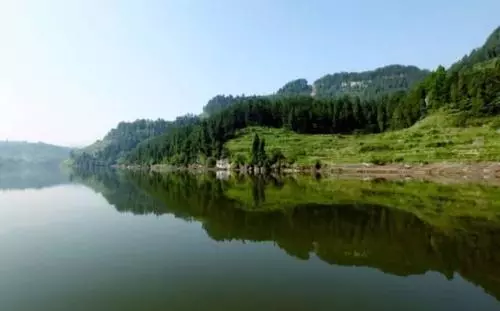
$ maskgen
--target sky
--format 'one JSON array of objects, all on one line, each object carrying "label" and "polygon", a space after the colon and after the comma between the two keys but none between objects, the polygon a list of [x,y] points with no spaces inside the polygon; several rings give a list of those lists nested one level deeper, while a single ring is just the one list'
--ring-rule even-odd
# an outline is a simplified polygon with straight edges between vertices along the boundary
[{"label": "sky", "polygon": [[499,25],[500,0],[406,0],[363,1],[305,0],[61,0],[0,0],[0,139],[38,141],[79,147],[101,138],[121,121],[131,121],[141,118],[170,120],[187,113],[198,114],[209,99],[218,94],[267,94],[275,91],[289,80],[305,77],[311,83],[327,73],[368,70],[390,64],[406,64],[432,69],[441,64],[447,66],[483,43],[488,35]]}]

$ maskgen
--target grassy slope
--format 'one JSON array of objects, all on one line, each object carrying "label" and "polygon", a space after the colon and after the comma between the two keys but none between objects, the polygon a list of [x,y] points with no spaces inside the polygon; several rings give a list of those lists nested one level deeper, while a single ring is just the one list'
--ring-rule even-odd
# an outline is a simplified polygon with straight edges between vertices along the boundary
[{"label": "grassy slope", "polygon": [[323,163],[329,164],[340,163],[358,163],[369,162],[380,163],[399,162],[412,163],[453,161],[457,162],[500,161],[500,133],[496,133],[500,125],[500,118],[496,117],[478,120],[468,120],[468,127],[455,127],[458,116],[443,112],[437,112],[414,125],[408,129],[379,134],[361,135],[303,135],[282,129],[260,128],[246,128],[237,137],[226,144],[232,155],[240,153],[245,154],[249,159],[254,132],[265,139],[268,153],[275,148],[280,148],[288,159],[295,158],[297,164],[312,164],[319,160]]}]

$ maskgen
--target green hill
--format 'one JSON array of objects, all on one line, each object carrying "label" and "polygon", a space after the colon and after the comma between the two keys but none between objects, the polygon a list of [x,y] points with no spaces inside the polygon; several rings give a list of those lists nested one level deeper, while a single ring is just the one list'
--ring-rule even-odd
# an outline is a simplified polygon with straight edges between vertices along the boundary
[{"label": "green hill", "polygon": [[194,116],[188,115],[183,117],[179,117],[174,121],[167,121],[160,119],[154,121],[142,119],[131,122],[120,122],[117,127],[109,131],[102,140],[99,140],[92,144],[76,151],[71,156],[71,161],[74,166],[104,166],[116,164],[119,160],[125,156],[140,143],[163,134],[174,128],[196,122],[198,118]]},{"label": "green hill", "polygon": [[307,80],[305,79],[297,79],[287,83],[281,88],[276,92],[276,94],[281,96],[302,95],[312,95],[313,90],[313,86],[309,85]]},{"label": "green hill", "polygon": [[[338,97],[346,95],[353,96],[357,96],[363,99],[370,99],[402,91],[407,91],[416,84],[426,78],[431,72],[414,66],[390,65],[369,71],[357,72],[344,72],[329,74],[317,80],[311,85],[303,78],[293,80],[288,82],[274,93],[257,97],[271,97],[276,96],[280,97],[299,96]],[[233,105],[245,100],[254,98],[258,96],[247,96],[217,95],[208,101],[203,108],[203,113],[208,116],[213,115]]]},{"label": "green hill", "polygon": [[[323,77],[310,86],[304,78],[289,82],[274,94],[263,96],[216,96],[205,105],[202,117],[188,116],[172,122],[139,120],[131,123],[122,123],[102,140],[78,153],[72,160],[78,165],[143,164],[201,165],[214,163],[216,158],[229,158],[255,165],[272,165],[276,157],[264,157],[249,155],[250,138],[244,130],[252,127],[273,128],[257,149],[266,149],[268,155],[272,155],[272,149],[282,149],[290,160],[307,163],[317,160],[335,162],[371,161],[375,163],[462,160],[472,161],[499,160],[495,141],[498,122],[495,115],[500,114],[500,62],[497,55],[499,44],[499,28],[488,37],[483,46],[473,51],[470,55],[447,70],[441,65],[431,72],[413,66],[393,65],[358,73],[339,73]],[[479,150],[477,146],[480,140],[485,141]],[[280,141],[275,138],[275,134],[285,138]],[[295,141],[299,143],[295,151],[293,146]],[[422,124],[427,124],[428,129],[423,129]]]},{"label": "green hill", "polygon": [[462,59],[451,66],[451,70],[458,71],[464,68],[473,66],[476,64],[500,57],[500,27],[497,27],[488,37],[485,42],[482,46],[474,50],[469,54],[463,57]]},{"label": "green hill", "polygon": [[[141,144],[129,153],[126,162],[138,164],[150,164],[165,163],[176,165],[207,164],[215,162],[210,158],[230,157],[240,163],[263,166],[273,165],[279,153],[269,157],[276,148],[286,150],[293,149],[293,141],[297,141],[299,150],[293,150],[284,156],[307,163],[315,159],[331,162],[371,161],[377,163],[406,161],[415,162],[419,161],[470,160],[474,161],[497,160],[498,154],[495,142],[497,120],[490,120],[500,113],[500,61],[496,61],[495,42],[497,35],[496,29],[484,46],[478,49],[490,51],[487,58],[472,57],[460,70],[446,69],[442,66],[429,73],[414,67],[394,65],[363,73],[346,73],[326,76],[314,83],[313,96],[299,94],[308,89],[307,81],[301,79],[293,81],[280,90],[283,95],[244,97],[232,97],[219,106],[219,110],[205,118],[198,124],[183,127],[161,136],[147,144]],[[231,141],[241,136],[241,131],[250,127],[260,127],[277,129],[263,141],[255,139],[255,146],[247,135],[241,139],[244,150]],[[422,123],[431,124],[433,128],[424,131],[420,129]],[[487,140],[478,152],[477,144],[480,139]],[[284,139],[279,142],[275,138],[278,132]],[[468,127],[473,120],[478,126],[474,128]],[[491,122],[495,125],[483,127]]]},{"label": "green hill", "polygon": [[252,127],[241,130],[234,139],[229,140],[226,145],[232,160],[236,162],[238,158],[251,159],[251,153],[253,140],[256,134],[266,142],[266,150],[270,156],[276,149],[281,151],[289,164],[308,165],[313,165],[318,161],[324,164],[355,163],[371,163],[380,164],[397,162],[412,163],[429,163],[445,161],[452,159],[457,162],[500,161],[500,117],[494,117],[487,119],[469,119],[469,126],[457,126],[461,119],[460,114],[437,112],[407,129],[376,134],[362,135],[335,135],[325,134],[321,135],[299,134],[289,130],[272,128]]},{"label": "green hill", "polygon": [[371,98],[400,91],[407,91],[417,83],[425,79],[431,72],[414,66],[390,65],[369,71],[359,72],[344,72],[327,75],[315,81],[313,85],[313,95],[321,97],[336,97],[346,95],[354,95],[363,98]]},{"label": "green hill", "polygon": [[243,97],[228,95],[229,96],[223,95],[216,95],[208,101],[206,105],[203,108],[203,113],[206,115],[212,115],[220,111],[229,107],[234,104]]},{"label": "green hill", "polygon": [[164,133],[167,126],[167,122],[163,120],[154,121],[141,119],[133,122],[120,122],[116,128],[112,129],[100,140],[78,151],[77,153],[86,153],[93,156],[97,159],[102,158],[106,158],[113,162],[125,152],[133,148],[141,141]]}]

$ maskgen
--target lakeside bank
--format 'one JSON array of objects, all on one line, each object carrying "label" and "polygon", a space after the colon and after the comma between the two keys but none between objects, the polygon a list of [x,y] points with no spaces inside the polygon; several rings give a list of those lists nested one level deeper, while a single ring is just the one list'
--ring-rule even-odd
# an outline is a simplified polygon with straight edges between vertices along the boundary
[{"label": "lakeside bank", "polygon": [[263,168],[251,169],[244,167],[241,168],[233,166],[226,168],[208,167],[200,165],[191,165],[186,167],[182,167],[162,164],[148,166],[134,165],[120,165],[115,167],[120,169],[148,171],[162,173],[185,171],[197,173],[210,172],[215,172],[221,175],[238,174],[252,175],[281,174],[315,174],[324,176],[339,175],[345,177],[362,178],[379,178],[399,180],[407,178],[425,180],[446,183],[481,182],[498,185],[500,186],[500,162],[459,163],[451,162],[441,162],[443,163],[421,164],[395,164],[377,165],[368,163],[352,164],[323,165],[319,168],[314,166],[299,166],[267,169]]}]

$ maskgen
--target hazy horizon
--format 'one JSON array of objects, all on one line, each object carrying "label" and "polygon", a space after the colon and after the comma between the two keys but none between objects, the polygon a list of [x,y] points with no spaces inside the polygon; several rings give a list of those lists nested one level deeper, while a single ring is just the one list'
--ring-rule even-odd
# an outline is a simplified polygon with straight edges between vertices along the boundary
[{"label": "hazy horizon", "polygon": [[480,4],[468,1],[413,1],[403,2],[392,0],[379,3],[358,0],[335,4],[327,0],[305,1],[276,0],[238,1],[225,0],[209,1],[121,1],[8,0],[0,2],[0,106],[0,140],[40,142],[68,146],[83,146],[99,139],[120,122],[143,118],[171,120],[186,113],[198,114],[209,99],[218,94],[265,94],[274,92],[288,81],[305,77],[310,83],[328,73],[369,70],[391,64],[413,65],[433,70],[440,64],[448,66],[483,43],[488,35],[499,25],[497,13],[500,9],[500,1],[486,0]]}]

